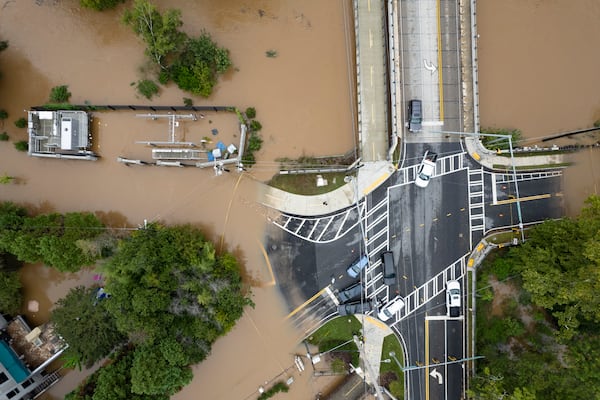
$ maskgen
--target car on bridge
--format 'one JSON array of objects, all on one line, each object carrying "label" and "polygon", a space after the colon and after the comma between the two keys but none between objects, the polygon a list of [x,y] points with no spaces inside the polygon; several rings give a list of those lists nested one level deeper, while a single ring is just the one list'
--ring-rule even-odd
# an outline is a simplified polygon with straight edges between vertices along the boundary
[{"label": "car on bridge", "polygon": [[455,280],[451,280],[446,283],[446,297],[447,315],[450,317],[455,318],[460,315],[461,307],[461,294],[460,283]]},{"label": "car on bridge", "polygon": [[434,174],[436,165],[437,153],[427,150],[424,155],[420,164],[416,172],[415,185],[419,187],[423,188],[427,187],[431,178]]},{"label": "car on bridge", "polygon": [[408,117],[409,115],[408,125],[409,131],[415,133],[421,131],[422,127],[422,104],[421,100],[414,99],[409,101],[408,108]]}]

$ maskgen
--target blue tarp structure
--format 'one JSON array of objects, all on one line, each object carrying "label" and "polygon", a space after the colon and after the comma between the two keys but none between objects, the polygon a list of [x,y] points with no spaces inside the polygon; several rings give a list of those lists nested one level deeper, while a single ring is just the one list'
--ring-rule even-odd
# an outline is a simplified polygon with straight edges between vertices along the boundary
[{"label": "blue tarp structure", "polygon": [[216,145],[218,149],[220,149],[222,153],[226,153],[225,152],[227,148],[226,146],[222,141],[218,141]]},{"label": "blue tarp structure", "polygon": [[15,381],[19,383],[23,381],[27,378],[29,374],[28,370],[23,363],[12,350],[6,342],[0,339],[0,361],[2,364],[8,371]]}]

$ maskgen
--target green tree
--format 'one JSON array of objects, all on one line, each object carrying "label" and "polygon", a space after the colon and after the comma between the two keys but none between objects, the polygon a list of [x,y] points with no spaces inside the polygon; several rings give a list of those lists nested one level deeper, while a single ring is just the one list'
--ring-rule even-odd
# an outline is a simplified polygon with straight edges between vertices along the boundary
[{"label": "green tree", "polygon": [[555,221],[547,221],[537,226],[531,231],[528,241],[522,246],[512,249],[509,256],[514,266],[522,274],[523,286],[531,295],[531,299],[535,304],[551,311],[560,327],[560,332],[563,338],[567,339],[577,334],[578,328],[582,322],[600,324],[600,298],[594,295],[600,285],[600,275],[598,265],[598,239],[600,231],[600,201],[597,196],[592,196],[586,203],[581,215],[577,220],[567,219]]},{"label": "green tree", "polygon": [[17,237],[20,233],[27,215],[26,209],[11,202],[2,202],[0,205],[0,230],[0,252],[11,252],[12,245]]},{"label": "green tree", "polygon": [[142,345],[136,348],[133,363],[131,370],[131,387],[133,393],[152,395],[173,395],[192,380],[193,374],[190,367],[186,365],[180,365],[171,363],[169,358],[166,357],[161,346]]},{"label": "green tree", "polygon": [[9,115],[7,111],[3,109],[0,109],[0,120],[4,120],[8,118]]},{"label": "green tree", "polygon": [[118,4],[123,2],[125,0],[79,0],[82,7],[90,8],[98,11],[102,11],[108,9],[116,7]]},{"label": "green tree", "polygon": [[17,128],[23,128],[27,127],[27,119],[23,117],[22,117],[17,120],[16,119],[15,123],[14,123]]},{"label": "green tree", "polygon": [[16,150],[22,152],[28,151],[28,142],[23,140],[21,141],[15,142],[14,145]]},{"label": "green tree", "polygon": [[142,95],[149,100],[155,95],[159,93],[159,88],[155,82],[154,81],[145,79],[145,80],[138,81],[137,85],[137,89],[138,93]]},{"label": "green tree", "polygon": [[474,378],[472,388],[468,391],[469,399],[476,400],[496,400],[500,399],[511,400],[535,400],[536,398],[535,394],[530,392],[527,388],[515,388],[512,394],[507,392],[504,386],[503,376],[495,376],[491,374],[489,368],[485,368],[484,373],[479,375]]},{"label": "green tree", "polygon": [[146,54],[157,64],[162,68],[166,68],[164,63],[164,59],[171,54],[177,51],[185,39],[185,35],[178,30],[182,26],[181,15],[179,10],[170,9],[161,14],[156,7],[146,0],[135,0],[133,8],[125,12],[123,18],[124,23],[131,27],[136,34],[142,38],[146,45]]},{"label": "green tree", "polygon": [[68,90],[68,86],[66,85],[60,85],[62,86],[57,86],[52,88],[50,93],[49,100],[52,103],[66,103],[70,100],[71,94]]},{"label": "green tree", "polygon": [[188,38],[179,57],[176,59],[171,67],[171,75],[174,82],[182,89],[204,97],[209,97],[212,92],[213,88],[217,84],[218,75],[227,71],[232,65],[227,49],[219,47],[212,39],[208,33],[204,32],[197,38]]},{"label": "green tree", "polygon": [[105,303],[111,301],[111,298],[98,299],[96,295],[99,288],[78,286],[70,290],[66,297],[62,298],[56,303],[56,307],[52,312],[51,318],[55,325],[57,332],[66,340],[69,345],[67,352],[79,359],[82,364],[89,368],[96,362],[110,354],[115,347],[124,341],[124,336],[117,330],[115,322],[111,314],[106,310]]},{"label": "green tree", "polygon": [[92,264],[97,260],[98,256],[85,251],[77,245],[81,240],[92,239],[102,232],[103,224],[91,213],[68,213],[64,215],[56,213],[50,213],[22,219],[20,230],[13,237],[13,241],[6,245],[8,251],[17,256],[19,260],[30,263],[42,262],[63,271],[77,271],[83,266]]},{"label": "green tree", "polygon": [[253,107],[248,107],[245,111],[246,118],[251,119],[255,118],[256,116],[256,109]]},{"label": "green tree", "polygon": [[0,312],[14,316],[18,314],[20,310],[22,301],[21,287],[22,287],[18,272],[10,272],[0,271]]}]

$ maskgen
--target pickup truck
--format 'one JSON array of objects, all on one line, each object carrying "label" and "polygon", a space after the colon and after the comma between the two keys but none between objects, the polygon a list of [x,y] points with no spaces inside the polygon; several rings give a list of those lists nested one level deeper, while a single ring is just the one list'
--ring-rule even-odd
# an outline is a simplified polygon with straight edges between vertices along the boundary
[{"label": "pickup truck", "polygon": [[416,172],[415,185],[422,188],[426,188],[429,183],[430,178],[434,175],[436,165],[437,153],[427,150],[424,154],[423,158]]}]

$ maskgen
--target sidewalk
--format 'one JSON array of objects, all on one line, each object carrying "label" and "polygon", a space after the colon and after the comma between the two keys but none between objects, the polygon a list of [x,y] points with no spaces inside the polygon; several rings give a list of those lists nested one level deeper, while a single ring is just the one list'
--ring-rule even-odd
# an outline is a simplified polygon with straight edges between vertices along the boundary
[{"label": "sidewalk", "polygon": [[372,191],[385,181],[396,169],[391,163],[383,161],[365,163],[358,171],[357,176],[350,182],[331,192],[319,195],[310,196],[293,194],[263,184],[262,190],[259,194],[259,201],[266,206],[286,213],[304,216],[314,216],[332,213],[352,205]]},{"label": "sidewalk", "polygon": [[[491,150],[485,148],[480,141],[472,137],[467,137],[465,140],[465,146],[467,151],[471,157],[487,168],[494,169],[494,166],[503,166],[512,167],[512,161],[510,157],[502,156]],[[547,166],[553,164],[560,164],[566,162],[566,158],[564,153],[560,154],[531,156],[517,156],[513,157],[514,163],[517,168],[528,166]]]},{"label": "sidewalk", "polygon": [[379,372],[382,358],[391,358],[386,354],[382,354],[383,341],[386,336],[393,334],[389,327],[374,316],[365,316],[363,320],[363,331],[364,345],[363,343],[364,358],[363,363],[367,365],[366,371],[372,371],[376,376],[373,378],[367,374],[367,382],[373,384],[372,379],[379,379]]}]

